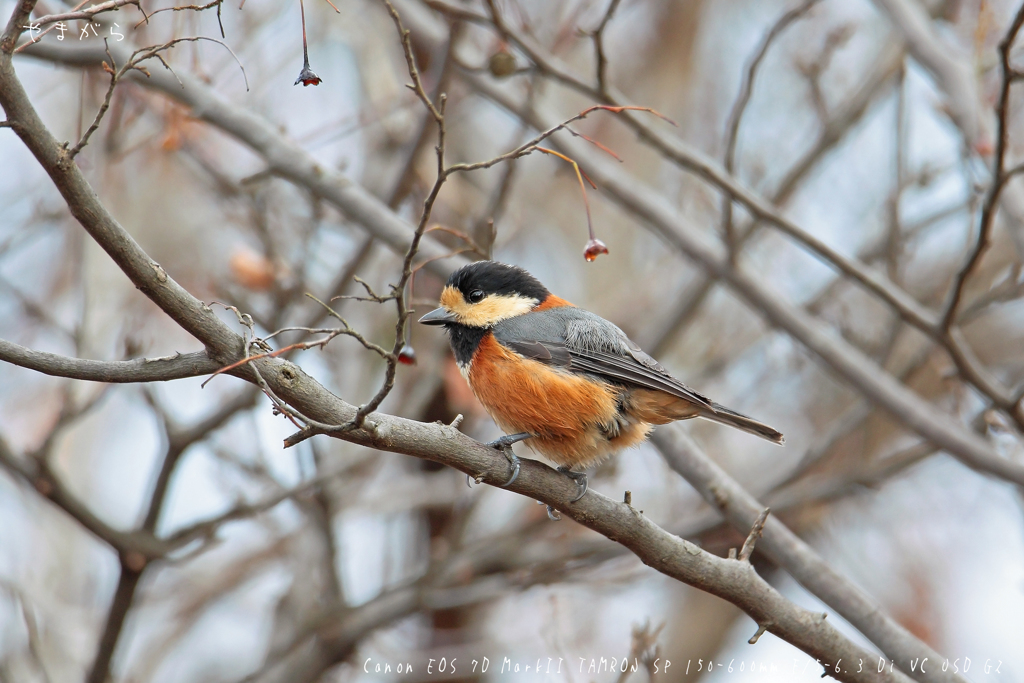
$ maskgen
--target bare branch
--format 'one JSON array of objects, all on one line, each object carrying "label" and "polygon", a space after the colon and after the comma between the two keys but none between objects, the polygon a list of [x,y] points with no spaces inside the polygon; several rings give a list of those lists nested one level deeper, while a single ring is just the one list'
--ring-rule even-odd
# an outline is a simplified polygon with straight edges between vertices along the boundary
[{"label": "bare branch", "polygon": [[762,536],[764,527],[770,512],[770,508],[765,508],[758,516],[753,524],[747,537],[739,553],[738,558],[739,561],[748,561],[754,551],[756,540]]},{"label": "bare branch", "polygon": [[[413,234],[413,238],[404,255],[401,276],[397,285],[392,285],[392,296],[396,304],[397,316],[395,327],[395,342],[391,352],[383,355],[387,363],[384,382],[376,394],[366,403],[361,406],[351,421],[336,427],[340,432],[362,428],[367,416],[376,410],[393,389],[400,355],[406,342],[408,321],[411,313],[406,300],[406,290],[414,271],[413,263],[419,251],[421,242],[427,227],[435,201],[448,176],[445,166],[445,149],[446,131],[444,114],[447,96],[443,93],[439,94],[437,105],[433,102],[425,90],[418,70],[409,31],[405,29],[397,11],[389,0],[383,0],[399,34],[408,70],[413,82],[412,89],[434,119],[438,129],[438,141],[436,147],[437,165],[435,182],[424,201],[419,222]],[[335,314],[341,322],[345,321]]]},{"label": "bare branch", "polygon": [[105,683],[109,678],[109,669],[120,634],[134,599],[137,588],[141,579],[145,564],[138,565],[137,560],[121,559],[120,575],[98,646],[92,665],[85,679],[86,683]]},{"label": "bare branch", "polygon": [[[256,334],[251,319],[245,337],[226,332],[202,316],[209,311],[193,308],[185,290],[163,294],[142,290],[207,346],[207,354],[231,373],[261,387],[275,403],[275,408],[305,427],[303,434],[325,432],[364,446],[406,453],[455,467],[485,481],[502,481],[507,474],[501,457],[444,425],[424,425],[374,413],[372,404],[356,408],[331,395],[295,366],[249,345]],[[679,211],[638,182],[621,182],[608,159],[599,158],[596,177],[615,200],[640,219],[649,223],[681,253],[688,255],[813,350],[870,397],[892,411],[913,428],[969,461],[1019,479],[1020,469],[999,470],[995,451],[979,437],[965,442],[955,422],[828,333],[828,329],[783,300],[760,280],[734,267],[719,244],[703,240],[696,228],[681,220]],[[738,603],[758,622],[760,634],[766,628],[816,655],[832,659],[857,656],[863,651],[836,634],[821,616],[799,611],[769,589],[748,564],[712,557],[652,526],[634,509],[596,495],[569,505],[572,485],[543,466],[528,463],[513,491],[550,502],[568,515],[624,543],[646,562],[671,576],[690,581]],[[366,199],[369,193],[312,161],[310,156],[272,129],[266,122],[197,89],[185,73],[179,82],[161,73],[171,95],[263,154],[273,172],[293,180],[344,209],[352,219],[383,239],[403,258],[402,282],[379,299],[397,301],[396,346],[404,333],[409,311],[405,290],[419,258],[431,259],[430,248],[440,254],[447,251],[425,237],[429,216],[448,171],[444,162],[444,101],[441,90],[428,96],[416,68],[410,37],[393,11],[416,92],[439,129],[437,176],[415,227]],[[133,264],[110,234],[95,228],[107,215],[88,211],[81,196],[65,191],[65,197],[78,218],[135,282],[146,282],[139,265],[160,269],[146,259]],[[19,135],[29,141],[35,134],[6,85],[16,83],[9,60],[0,62],[0,102],[11,115],[13,102]],[[585,150],[578,162],[588,165],[597,155],[580,141],[565,140],[558,153],[576,161],[578,147]],[[50,139],[36,137],[33,151],[60,187],[61,175],[45,162]],[[928,316],[934,316],[884,277],[876,283],[896,299],[904,296]],[[310,670],[354,646],[360,636],[354,636],[323,658],[311,657]],[[387,376],[375,399],[388,394],[395,378],[391,351]],[[375,620],[349,621],[345,613],[345,629],[373,627]],[[421,584],[404,604],[423,606]],[[121,567],[134,571],[139,559],[125,554]],[[882,680],[906,680],[899,672],[883,672]],[[126,252],[148,259],[133,243]],[[320,340],[292,346],[296,349],[325,343]],[[171,543],[155,544],[153,553],[163,552]],[[267,317],[285,324],[278,310]],[[433,266],[434,273],[446,274],[449,267]],[[202,535],[215,534],[216,524],[201,531]],[[259,509],[242,507],[239,512],[257,514]],[[401,610],[381,609],[377,613],[400,614]],[[844,680],[855,680],[858,674],[842,674]],[[143,554],[141,568],[153,556]],[[488,586],[472,584],[485,594]],[[310,322],[306,331],[321,330]],[[871,272],[853,259],[853,266]],[[726,180],[742,189],[727,173]],[[107,628],[116,635],[121,626]],[[93,670],[107,672],[107,664]]]},{"label": "bare branch", "polygon": [[[695,487],[708,502],[720,510],[732,526],[742,532],[751,531],[744,546],[752,545],[759,522],[763,524],[763,538],[759,547],[775,562],[784,568],[802,585],[839,613],[879,647],[899,667],[919,681],[936,681],[965,683],[965,679],[952,671],[942,672],[940,667],[929,667],[927,673],[911,669],[911,663],[928,656],[931,661],[942,661],[943,657],[885,614],[883,608],[869,595],[834,570],[808,545],[791,532],[777,517],[767,518],[767,509],[705,455],[685,433],[675,427],[658,429],[651,438],[671,467]],[[768,631],[773,630],[770,622],[758,621],[759,625],[766,625]]]},{"label": "bare branch", "polygon": [[120,8],[129,5],[133,5],[140,8],[140,0],[109,0],[106,2],[81,10],[57,14],[46,15],[35,20],[33,24],[40,27],[59,22],[64,22],[80,20],[89,20],[102,13],[118,10]]},{"label": "bare branch", "polygon": [[161,544],[146,534],[119,531],[107,524],[70,491],[59,477],[48,469],[46,457],[35,458],[25,461],[14,455],[6,441],[0,438],[0,464],[38,492],[44,498],[71,516],[89,532],[122,554],[134,551],[144,557],[159,556],[163,551]]},{"label": "bare branch", "polygon": [[118,361],[101,361],[73,358],[29,349],[5,340],[0,340],[0,360],[49,375],[88,381],[118,383],[135,383],[173,380],[210,374],[221,366],[204,352],[197,352],[157,358],[146,358]]},{"label": "bare branch", "polygon": [[[772,44],[786,29],[809,11],[819,0],[805,0],[802,4],[784,13],[765,35],[746,68],[739,92],[728,117],[724,165],[726,172],[731,175],[735,173],[736,150],[742,118],[750,99],[759,67]],[[736,239],[732,211],[732,198],[727,195],[723,197],[723,223],[726,242],[734,259],[736,252]]]},{"label": "bare branch", "polygon": [[[625,506],[594,492],[576,503],[568,503],[576,494],[575,484],[550,468],[532,461],[524,461],[520,476],[509,489],[551,505],[580,522],[623,543],[656,569],[737,603],[759,623],[773,622],[770,630],[826,662],[833,657],[865,658],[868,654],[845,639],[827,623],[789,603],[759,578],[752,569],[738,570],[742,565],[711,556],[661,529]],[[496,457],[492,449],[468,438],[446,425],[424,424],[376,413],[370,416],[375,425],[374,431],[354,430],[339,434],[341,438],[372,447],[393,450],[447,464],[489,483],[500,484],[506,480],[504,458]],[[342,402],[290,363],[269,359],[259,360],[260,374],[289,402],[331,424],[346,424],[358,411]],[[127,543],[133,549],[152,548],[141,557],[159,556],[165,550],[162,544],[129,537],[90,522],[91,527],[99,529],[109,542]],[[842,680],[870,680],[851,673],[838,677]],[[888,673],[881,680],[905,680],[900,674]],[[76,509],[76,518],[90,520],[90,516]]]},{"label": "bare branch", "polygon": [[207,438],[211,433],[220,428],[240,412],[253,407],[260,394],[254,387],[248,387],[232,399],[225,402],[216,410],[200,422],[188,428],[178,427],[168,424],[166,416],[164,426],[166,433],[167,443],[161,466],[157,476],[142,525],[142,529],[154,534],[160,519],[171,480],[181,457],[189,447]]},{"label": "bare branch", "polygon": [[874,0],[876,4],[888,15],[896,27],[903,33],[910,51],[921,65],[932,74],[949,99],[949,108],[951,116],[964,135],[968,144],[973,148],[986,144],[982,125],[978,94],[969,58],[960,60],[934,31],[931,25],[931,19],[920,2],[916,0]]},{"label": "bare branch", "polygon": [[[730,588],[722,592],[723,584],[738,589],[744,597],[740,606],[759,623],[771,621],[770,631],[786,639],[801,633],[800,649],[824,647],[828,652],[822,661],[830,661],[834,657],[866,657],[849,651],[850,645],[836,640],[838,633],[818,615],[805,612],[798,614],[757,576],[749,564],[733,562],[708,555],[690,544],[661,530],[645,517],[636,514],[623,504],[592,492],[576,503],[569,503],[577,491],[573,482],[541,464],[525,460],[519,477],[508,489],[551,505],[565,515],[624,544],[655,569],[732,601],[739,596]],[[491,484],[503,484],[508,477],[503,457],[497,456],[492,449],[473,441],[444,425],[426,425],[376,413],[369,417],[377,425],[373,433],[353,431],[338,435],[346,440],[426,458],[449,465]],[[301,374],[292,375],[290,391],[281,395],[293,402],[299,392],[311,399],[315,383]],[[341,424],[356,411],[348,406],[344,411],[327,417],[326,422]],[[331,405],[331,412],[340,411],[343,403],[332,397],[330,403],[318,401],[321,409]],[[260,371],[274,384],[277,367],[268,365]],[[858,675],[851,673],[835,675],[842,680],[852,680]],[[770,601],[771,607],[764,611],[752,604],[762,605]],[[889,674],[903,680],[903,675]],[[316,394],[326,393],[321,387]],[[301,407],[308,411],[315,406]]]},{"label": "bare branch", "polygon": [[[266,160],[270,172],[300,185],[333,205],[350,218],[364,227],[398,254],[405,254],[415,227],[395,213],[366,189],[337,172],[323,166],[311,155],[281,133],[277,126],[250,110],[230,104],[209,86],[193,76],[182,73],[179,80],[157,69],[148,78],[136,72],[128,73],[127,78],[145,87],[157,90],[192,110],[194,116],[215,126],[243,142]],[[24,54],[72,65],[97,67],[105,58],[104,50],[93,44],[59,46],[41,43],[31,46]],[[420,244],[419,253],[429,264],[428,269],[445,278],[450,270],[468,262],[464,257],[450,254],[448,249],[435,240],[427,238]],[[111,52],[119,62],[128,60],[130,54],[121,42],[111,46]]]},{"label": "bare branch", "polygon": [[[0,36],[0,51],[8,61],[23,30],[29,27],[26,24],[38,0],[17,0],[14,9],[2,36]],[[12,117],[8,114],[8,120],[12,121]]]},{"label": "bare branch", "polygon": [[[957,275],[953,287],[942,321],[942,328],[948,331],[955,322],[966,281],[979,263],[983,254],[990,244],[995,215],[998,205],[1000,194],[1008,181],[1013,177],[1013,173],[1006,173],[1006,152],[1008,144],[1008,115],[1010,91],[1013,81],[1013,72],[1010,63],[1010,54],[1015,40],[1024,22],[1024,5],[1018,11],[1010,27],[999,48],[1002,73],[1002,79],[999,100],[997,106],[997,134],[995,156],[993,163],[993,177],[984,202],[977,241],[967,260]],[[897,0],[885,0],[893,3]]]},{"label": "bare branch", "polygon": [[[937,322],[935,315],[885,276],[836,251],[783,215],[772,203],[740,182],[725,170],[721,164],[677,138],[661,134],[636,116],[627,113],[621,118],[645,141],[682,168],[692,172],[714,185],[726,196],[741,204],[755,218],[773,226],[797,241],[823,260],[879,297],[894,308],[912,324],[927,332],[934,330]],[[534,61],[541,73],[573,89],[597,100],[606,99],[613,105],[622,105],[628,100],[620,93],[611,91],[606,98],[572,74],[569,68],[539,45],[534,39],[511,28],[495,14],[493,25],[502,37],[514,43]],[[487,26],[492,22],[487,16],[452,6],[443,0],[423,0],[428,6],[446,15]],[[468,71],[464,78],[496,102],[509,101],[507,93],[501,92],[474,73]],[[536,121],[530,121],[539,131],[549,127]]]},{"label": "bare branch", "polygon": [[147,296],[187,331],[205,344],[209,350],[222,353],[229,348],[240,354],[241,338],[217,318],[210,309],[175,282],[160,265],[151,259],[108,211],[76,165],[67,155],[67,150],[57,141],[39,118],[15,72],[9,51],[4,51],[0,57],[0,102],[9,120],[18,123],[15,131],[33,154],[59,190],[74,216],[143,294]]},{"label": "bare branch", "polygon": [[190,525],[177,531],[165,540],[174,547],[182,547],[197,539],[211,539],[221,527],[232,522],[253,517],[269,510],[286,501],[308,493],[343,474],[345,470],[341,470],[324,472],[295,486],[271,495],[262,500],[252,503],[246,503],[235,506],[223,514]]},{"label": "bare branch", "polygon": [[547,129],[527,142],[508,152],[485,161],[470,163],[460,163],[451,165],[445,170],[449,173],[465,172],[489,168],[494,166],[501,162],[515,160],[539,150],[539,144],[561,130],[567,130],[575,136],[583,137],[568,128],[570,124],[583,119],[595,111],[604,111],[619,114],[625,111],[642,111],[650,113],[663,119],[669,120],[649,107],[631,106],[625,106],[593,105],[558,124]]},{"label": "bare branch", "polygon": [[110,62],[103,62],[103,68],[110,76],[110,82],[103,101],[92,123],[75,146],[68,151],[68,159],[73,159],[88,143],[89,139],[98,128],[109,107],[116,86],[119,79],[127,69],[132,67],[130,62],[124,66],[120,71],[116,70],[116,65],[109,51],[106,37],[104,43]]},{"label": "bare branch", "polygon": [[597,90],[603,93],[607,91],[607,59],[604,48],[604,32],[607,26],[618,7],[621,0],[610,0],[607,8],[599,25],[592,35],[594,43],[597,80]]},{"label": "bare branch", "polygon": [[[137,49],[126,65],[126,70],[135,69],[135,65],[152,58],[159,59],[168,71],[174,72],[159,54],[181,43],[188,42],[209,41],[224,47],[233,58],[242,73],[246,91],[250,90],[244,66],[241,61],[227,43],[222,40],[206,36],[191,36],[172,39],[164,44]],[[179,85],[185,86],[179,79]]]},{"label": "bare branch", "polygon": [[[817,324],[804,316],[797,314],[799,321],[790,319],[791,310],[781,304],[777,297],[765,295],[761,284],[751,282],[736,286],[746,290],[756,300],[763,300],[768,314],[774,321],[790,331],[863,391],[907,421],[916,425],[915,429],[964,459],[968,463],[977,468],[998,473],[1016,481],[1024,481],[1024,474],[1019,467],[995,454],[988,446],[972,435],[967,436],[943,418],[935,417],[932,408],[904,388],[862,363],[869,362],[854,351],[853,357],[848,354],[852,349],[819,332]],[[220,102],[204,99],[203,118],[224,125],[231,123],[229,131],[243,130],[246,136],[259,138],[258,151],[263,151],[269,139],[278,139],[275,131],[263,136],[257,136],[256,132],[266,132],[259,121],[246,120],[247,125],[237,125],[246,114],[232,110]],[[660,206],[660,201],[651,197],[636,204],[631,189],[635,184],[606,168],[615,182],[601,182],[617,201],[633,203],[633,209],[649,216],[651,206]],[[899,299],[903,302],[898,308],[909,321],[927,327],[932,325],[934,318],[909,298],[903,300],[902,290],[891,290],[876,279],[875,284],[886,293],[887,300]],[[711,160],[701,160],[700,156],[677,148],[677,161],[685,161],[715,183],[733,183],[715,170],[716,166]],[[376,210],[362,214],[360,222],[376,232],[394,246],[396,237],[389,232],[392,218],[381,220]],[[708,245],[692,243],[685,250],[706,265],[715,263],[714,250],[708,251]],[[336,187],[324,188],[325,171],[307,178],[307,186],[317,190],[324,190],[324,194],[337,196]],[[672,234],[682,222],[677,222],[675,215],[664,214],[657,222]],[[487,85],[474,80],[474,84],[498,102],[509,106],[515,110],[503,93],[487,92]],[[762,219],[784,220],[770,206],[759,213]],[[190,83],[184,93],[196,98],[202,87]],[[345,199],[354,199],[357,195],[352,184],[346,184]],[[543,131],[553,126],[534,120],[532,123]],[[446,273],[448,269],[434,261],[431,265]],[[340,208],[350,208],[363,200],[357,199]],[[170,88],[164,91],[173,95],[180,92],[178,88]],[[580,155],[574,152],[570,155],[579,161]],[[591,162],[604,166],[598,158]],[[709,269],[713,272],[718,270],[717,265]],[[863,266],[856,266],[856,270],[863,271]],[[431,0],[432,7],[438,4],[435,0]],[[210,111],[216,112],[219,116],[211,116]],[[668,143],[655,136],[663,145]],[[751,200],[755,205],[762,200]],[[585,159],[588,154],[581,149]],[[740,191],[738,185],[732,190]],[[743,203],[750,208],[751,204]]]},{"label": "bare branch", "polygon": [[383,0],[388,12],[398,30],[408,71],[414,83],[409,86],[427,109],[438,125],[443,129],[444,119],[442,111],[432,100],[424,89],[417,65],[409,31],[403,26],[398,12],[389,0]]},{"label": "bare branch", "polygon": [[[763,286],[737,274],[732,285],[743,291],[778,324],[792,333],[856,386],[926,436],[976,468],[996,473],[1015,481],[1024,482],[1024,469],[996,454],[977,437],[965,434],[947,420],[935,415],[933,409],[906,389],[872,368],[872,364],[858,352],[827,334],[811,319],[782,304],[778,297],[766,294]],[[266,124],[217,100],[201,86],[190,83],[184,92],[175,87],[164,89],[169,94],[182,96],[182,101],[203,99],[202,117],[254,141],[254,147],[271,160],[278,148],[266,143],[280,139],[275,132],[263,130]],[[677,218],[672,210],[665,212],[660,199],[646,193],[643,200],[635,195],[636,184],[607,166],[602,160],[595,158],[585,166],[602,169],[602,185],[614,198],[642,216],[659,216],[653,223],[672,236],[686,220]],[[325,187],[323,179],[329,172],[305,176],[307,186],[326,195],[337,197],[342,210],[359,208],[358,220],[394,246],[405,241],[390,232],[394,214],[384,220],[376,209],[366,211],[376,200],[363,204],[353,184],[346,183],[342,198],[334,185]],[[900,299],[903,303],[898,308],[908,321],[929,327],[935,318],[899,291],[882,284],[879,274],[874,282],[886,295],[886,300]],[[740,194],[741,189],[723,175],[712,161],[673,146],[666,149],[717,184],[729,184]],[[714,273],[720,269],[714,248],[686,237],[679,246]],[[470,77],[475,86],[493,99],[515,111],[517,106],[509,103],[507,96]],[[753,212],[765,220],[785,221],[769,206]],[[523,115],[541,131],[553,127]],[[578,160],[589,158],[587,151],[582,149],[569,155]],[[449,270],[438,261],[430,264],[445,274]],[[763,201],[747,196],[752,201],[743,203],[749,208]],[[664,147],[668,142],[654,136]],[[863,273],[862,265],[854,269]]]},{"label": "bare branch", "polygon": [[[835,108],[834,114],[824,125],[816,145],[794,163],[770,198],[772,205],[784,206],[802,182],[861,119],[893,79],[902,62],[902,49],[887,43],[887,47],[870,70],[868,76],[854,90],[854,94]],[[649,347],[656,357],[665,351],[668,343],[687,323],[699,309],[718,281],[712,278],[704,278],[682,297],[674,310],[666,316],[665,323],[651,335],[652,341],[644,346]],[[737,238],[737,250],[755,235],[760,223],[754,220],[747,227],[740,226]]]},{"label": "bare branch", "polygon": [[[216,14],[222,39],[226,37],[222,21],[221,12],[224,0],[213,0],[205,5],[191,5],[167,7],[158,9],[152,12],[148,15],[144,15],[144,19],[137,23],[135,29],[143,23],[148,24],[151,18],[157,14],[168,11],[176,12],[185,11],[189,11],[202,12],[212,8],[216,8]],[[140,10],[143,8],[139,5]]]}]

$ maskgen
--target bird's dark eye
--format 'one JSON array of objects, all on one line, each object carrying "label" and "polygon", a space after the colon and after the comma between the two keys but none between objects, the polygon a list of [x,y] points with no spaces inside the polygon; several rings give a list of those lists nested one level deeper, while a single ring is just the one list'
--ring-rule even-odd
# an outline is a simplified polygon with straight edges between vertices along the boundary
[{"label": "bird's dark eye", "polygon": [[468,302],[474,304],[479,302],[483,299],[485,295],[482,290],[473,290],[468,296]]}]

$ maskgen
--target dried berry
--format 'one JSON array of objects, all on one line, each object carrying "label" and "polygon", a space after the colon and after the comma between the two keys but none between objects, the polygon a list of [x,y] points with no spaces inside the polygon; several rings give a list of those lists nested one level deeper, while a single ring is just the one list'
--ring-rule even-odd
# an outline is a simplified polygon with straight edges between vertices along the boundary
[{"label": "dried berry", "polygon": [[301,83],[305,86],[314,85],[314,86],[319,85],[323,80],[315,74],[309,67],[308,62],[303,68],[294,84],[295,85]]},{"label": "dried berry", "polygon": [[593,262],[600,255],[609,253],[607,246],[600,240],[592,237],[587,243],[584,252],[584,258],[589,262]]},{"label": "dried berry", "polygon": [[398,353],[397,359],[400,363],[408,365],[415,365],[417,361],[414,348],[410,345],[406,343]]}]

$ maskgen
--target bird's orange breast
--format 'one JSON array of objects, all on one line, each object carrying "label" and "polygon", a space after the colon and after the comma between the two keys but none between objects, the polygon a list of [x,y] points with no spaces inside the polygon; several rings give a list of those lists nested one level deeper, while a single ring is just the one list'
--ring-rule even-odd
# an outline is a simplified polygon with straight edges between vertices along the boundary
[{"label": "bird's orange breast", "polygon": [[584,377],[553,369],[537,361],[525,358],[501,345],[489,332],[480,342],[467,373],[467,379],[477,397],[501,428],[508,433],[526,432],[535,435],[525,443],[558,464],[572,466],[604,458],[610,445],[620,448],[634,445],[634,438],[629,438],[630,443],[609,444],[600,434],[599,426],[614,422],[618,406],[620,391],[611,385]]}]

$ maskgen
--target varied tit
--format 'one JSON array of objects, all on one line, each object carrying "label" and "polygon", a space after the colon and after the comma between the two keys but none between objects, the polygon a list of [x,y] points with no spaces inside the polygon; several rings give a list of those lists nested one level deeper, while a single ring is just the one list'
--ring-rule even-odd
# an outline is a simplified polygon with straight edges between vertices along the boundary
[{"label": "varied tit", "polygon": [[419,319],[422,324],[446,326],[457,365],[482,405],[507,435],[491,444],[502,449],[514,469],[506,487],[518,476],[519,464],[509,445],[521,440],[574,479],[580,487],[579,499],[586,491],[586,477],[580,472],[625,448],[640,445],[655,425],[698,417],[731,426],[781,445],[784,435],[769,426],[716,403],[678,381],[628,337],[617,326],[550,293],[537,279],[521,268],[492,261],[480,261],[453,272],[441,294],[440,307]]}]

